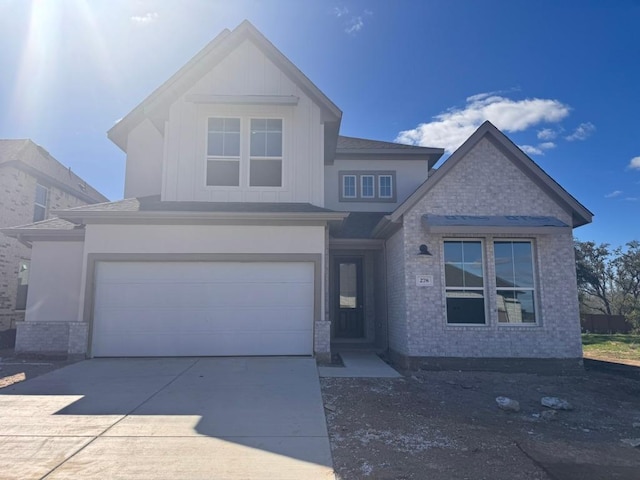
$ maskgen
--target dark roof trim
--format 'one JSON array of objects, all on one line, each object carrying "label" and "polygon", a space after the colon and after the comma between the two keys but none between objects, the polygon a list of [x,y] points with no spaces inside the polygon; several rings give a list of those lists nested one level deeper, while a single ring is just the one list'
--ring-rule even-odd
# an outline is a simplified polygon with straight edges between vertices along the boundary
[{"label": "dark roof trim", "polygon": [[85,237],[85,228],[63,229],[46,229],[24,228],[10,228],[8,229],[0,229],[0,232],[10,237],[15,238],[24,244],[30,247],[33,241],[83,241]]},{"label": "dark roof trim", "polygon": [[554,217],[542,216],[480,216],[458,215],[439,215],[427,214],[422,216],[422,222],[428,233],[463,234],[491,233],[500,234],[547,234],[570,233],[571,227]]},{"label": "dark roof trim", "polygon": [[485,136],[523,171],[530,178],[551,197],[571,214],[573,219],[572,227],[578,227],[591,222],[593,214],[566,191],[509,139],[491,123],[486,121],[453,153],[435,173],[431,176],[391,214],[391,221],[397,221],[409,210],[429,191],[458,163],[462,160],[475,145]]},{"label": "dark roof trim", "polygon": [[101,211],[67,210],[54,212],[59,217],[77,224],[165,224],[198,224],[203,223],[246,224],[250,222],[257,222],[299,224],[309,223],[322,224],[329,222],[341,221],[348,216],[348,212],[234,212],[174,211]]}]

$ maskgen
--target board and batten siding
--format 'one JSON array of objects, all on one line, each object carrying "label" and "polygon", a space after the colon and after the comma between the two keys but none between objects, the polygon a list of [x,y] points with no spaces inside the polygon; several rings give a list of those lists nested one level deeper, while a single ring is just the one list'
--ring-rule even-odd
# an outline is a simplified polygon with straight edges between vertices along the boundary
[{"label": "board and batten siding", "polygon": [[129,198],[153,195],[160,195],[162,186],[162,165],[164,153],[164,140],[161,134],[155,127],[150,120],[146,119],[130,131],[127,141],[127,157],[125,178],[124,197]]},{"label": "board and batten siding", "polygon": [[[281,71],[256,47],[249,41],[245,41],[203,77],[190,89],[171,105],[165,132],[165,146],[162,181],[162,199],[168,201],[263,202],[302,202],[324,206],[324,182],[323,127],[320,108],[285,74]],[[206,187],[206,152],[207,118],[212,116],[227,117],[241,117],[246,123],[251,118],[283,118],[283,187]],[[241,105],[198,103],[189,100],[190,95],[228,95],[251,96],[261,95],[298,97],[298,105]],[[241,176],[248,177],[247,166],[241,164]],[[244,124],[243,129],[248,132],[248,125]],[[243,137],[246,147],[248,142]]]}]

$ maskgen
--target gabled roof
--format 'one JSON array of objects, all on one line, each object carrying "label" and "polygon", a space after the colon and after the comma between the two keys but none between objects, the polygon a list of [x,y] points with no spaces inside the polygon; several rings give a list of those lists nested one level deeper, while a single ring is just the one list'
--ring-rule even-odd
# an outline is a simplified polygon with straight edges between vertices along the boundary
[{"label": "gabled roof", "polygon": [[[572,227],[578,227],[591,222],[593,214],[554,180],[507,137],[489,121],[485,121],[440,167],[410,196],[390,215],[386,219],[391,222],[398,222],[405,213],[409,210],[429,191],[457,165],[482,138],[489,137],[494,143],[522,171],[544,191],[559,204],[572,214]],[[376,230],[381,231],[385,226],[379,225]]]},{"label": "gabled roof", "polygon": [[14,166],[23,170],[41,180],[73,195],[89,203],[95,203],[109,200],[84,180],[62,164],[44,149],[29,139],[10,139],[8,140],[0,140],[0,168],[7,166]]},{"label": "gabled roof", "polygon": [[244,41],[249,40],[258,48],[314,101],[321,107],[328,137],[332,138],[334,147],[342,115],[340,109],[322,92],[260,32],[246,19],[232,31],[225,29],[179,70],[108,131],[108,137],[125,152],[128,133],[146,118],[150,119],[161,129],[159,120],[168,119],[168,109],[171,104],[228,55]]},{"label": "gabled roof", "polygon": [[428,160],[429,169],[433,167],[444,153],[444,149],[402,144],[368,139],[344,136],[339,136],[337,141],[336,158],[347,159],[361,159],[366,160],[375,159],[379,159]]}]

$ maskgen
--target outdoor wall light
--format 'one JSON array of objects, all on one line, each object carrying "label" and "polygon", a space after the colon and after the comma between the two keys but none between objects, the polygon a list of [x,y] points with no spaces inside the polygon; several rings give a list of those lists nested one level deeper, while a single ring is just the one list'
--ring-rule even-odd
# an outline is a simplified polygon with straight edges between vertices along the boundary
[{"label": "outdoor wall light", "polygon": [[430,253],[426,244],[421,244],[419,247],[419,254],[422,255],[432,256],[432,254]]}]

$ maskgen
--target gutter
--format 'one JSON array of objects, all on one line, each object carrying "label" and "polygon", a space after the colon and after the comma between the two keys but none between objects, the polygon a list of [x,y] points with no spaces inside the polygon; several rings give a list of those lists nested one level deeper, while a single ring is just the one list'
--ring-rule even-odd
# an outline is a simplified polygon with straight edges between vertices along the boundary
[{"label": "gutter", "polygon": [[104,211],[77,211],[65,210],[52,212],[59,217],[79,225],[93,223],[107,224],[120,223],[130,224],[143,223],[157,224],[170,223],[184,224],[195,223],[214,223],[218,222],[227,223],[267,222],[306,223],[322,224],[326,222],[340,222],[350,214],[346,212],[222,212],[148,211],[143,212],[137,211],[124,212]]}]

